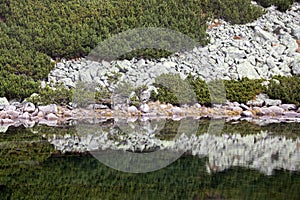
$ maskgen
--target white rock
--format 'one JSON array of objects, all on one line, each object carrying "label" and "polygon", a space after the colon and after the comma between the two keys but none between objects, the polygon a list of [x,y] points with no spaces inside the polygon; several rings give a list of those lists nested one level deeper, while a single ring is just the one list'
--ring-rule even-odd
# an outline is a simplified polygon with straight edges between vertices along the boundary
[{"label": "white rock", "polygon": [[179,115],[183,112],[181,108],[179,107],[173,107],[172,106],[171,111],[174,115]]},{"label": "white rock", "polygon": [[45,114],[51,113],[55,113],[55,115],[58,111],[57,105],[53,104],[49,104],[51,105],[42,106],[38,106],[39,111],[41,111]]},{"label": "white rock", "polygon": [[266,106],[278,106],[282,104],[282,101],[281,100],[277,100],[276,98],[276,100],[270,99],[265,99],[265,102]]},{"label": "white rock", "polygon": [[21,119],[29,120],[31,116],[30,115],[28,112],[24,112],[23,114],[18,117]]},{"label": "white rock", "polygon": [[2,124],[11,124],[15,122],[11,119],[1,119]]},{"label": "white rock", "polygon": [[239,78],[248,77],[250,79],[259,79],[260,77],[256,70],[255,70],[254,66],[250,64],[251,63],[247,61],[237,65],[236,68],[237,66],[237,70],[239,77]]},{"label": "white rock", "polygon": [[253,113],[250,111],[243,111],[241,114],[241,116],[246,117],[253,117]]},{"label": "white rock", "polygon": [[24,108],[24,112],[26,112],[31,113],[35,111],[35,105],[33,103],[29,102],[25,104]]},{"label": "white rock", "polygon": [[54,115],[56,114],[50,113],[46,115],[46,119],[50,121],[54,121],[58,119],[58,116]]},{"label": "white rock", "polygon": [[142,104],[140,108],[141,110],[141,111],[145,113],[149,113],[150,111],[150,106],[149,108],[148,104],[143,104],[143,106]]},{"label": "white rock", "polygon": [[128,106],[128,112],[131,113],[138,113],[138,109],[134,106],[130,106],[129,108]]},{"label": "white rock", "polygon": [[277,106],[272,106],[268,108],[272,111],[271,112],[277,115],[282,115],[282,114],[284,111],[284,109]]},{"label": "white rock", "polygon": [[1,99],[0,97],[0,105],[4,105],[5,106],[9,105],[9,103],[6,97],[2,97]]}]

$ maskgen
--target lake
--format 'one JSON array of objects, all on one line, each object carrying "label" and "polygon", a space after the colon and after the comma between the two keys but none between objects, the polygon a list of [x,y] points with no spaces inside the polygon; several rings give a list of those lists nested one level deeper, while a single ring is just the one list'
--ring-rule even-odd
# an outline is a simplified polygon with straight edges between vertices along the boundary
[{"label": "lake", "polygon": [[[300,185],[300,123],[281,123],[259,126],[245,121],[220,123],[218,121],[200,120],[193,121],[191,134],[182,139],[180,131],[187,133],[182,120],[159,119],[149,120],[118,121],[113,119],[95,123],[88,127],[86,123],[75,122],[54,127],[39,125],[25,128],[22,124],[17,127],[1,128],[0,139],[0,199],[300,199],[299,189]],[[180,151],[179,159],[175,159],[164,167],[145,173],[130,173],[117,170],[107,166],[97,155],[108,151],[109,147],[116,147],[121,149],[115,151],[131,153],[129,157],[120,153],[114,157],[118,167],[127,162],[127,158],[131,158],[130,165],[140,165],[133,155],[141,155],[146,157],[164,146],[164,148]],[[141,149],[128,147],[133,145],[132,134],[142,135],[148,147]],[[104,142],[111,141],[111,145],[103,149],[102,135],[106,135]],[[102,149],[95,151],[96,145],[102,145]],[[160,163],[162,160],[151,160],[151,162]],[[102,130],[93,135],[95,129]],[[139,170],[146,169],[148,160],[145,160],[145,168]]]}]

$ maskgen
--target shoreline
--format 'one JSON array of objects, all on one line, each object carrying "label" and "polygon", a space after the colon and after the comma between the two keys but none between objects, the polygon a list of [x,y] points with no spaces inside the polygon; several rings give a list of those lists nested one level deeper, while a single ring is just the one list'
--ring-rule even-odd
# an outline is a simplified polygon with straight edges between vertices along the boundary
[{"label": "shoreline", "polygon": [[211,107],[202,106],[198,103],[191,106],[184,105],[180,107],[170,104],[166,104],[158,102],[150,102],[143,104],[138,108],[134,106],[128,106],[121,110],[117,110],[111,109],[107,106],[102,104],[92,104],[84,108],[74,108],[67,106],[60,106],[53,104],[42,106],[36,106],[32,103],[28,102],[24,103],[14,103],[0,106],[0,126],[11,126],[24,124],[27,127],[32,127],[37,124],[52,126],[57,126],[72,121],[86,121],[90,123],[97,123],[109,120],[110,119],[125,119],[129,122],[140,120],[144,121],[158,118],[169,119],[176,121],[189,118],[198,119],[222,119],[228,122],[233,121],[248,121],[263,125],[271,123],[296,122],[300,122],[300,108],[293,104],[282,104],[277,100],[265,100],[276,102],[270,105],[259,106],[256,102],[262,102],[258,99],[247,103],[248,105],[237,103],[228,102],[222,105],[214,105]]}]

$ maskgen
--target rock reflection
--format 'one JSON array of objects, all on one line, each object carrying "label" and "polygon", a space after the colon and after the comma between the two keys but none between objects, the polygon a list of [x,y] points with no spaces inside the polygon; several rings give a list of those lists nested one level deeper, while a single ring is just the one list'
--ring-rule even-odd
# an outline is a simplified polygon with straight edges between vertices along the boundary
[{"label": "rock reflection", "polygon": [[292,171],[300,171],[300,138],[288,138],[284,136],[274,135],[267,131],[262,131],[256,134],[245,135],[245,133],[239,134],[228,134],[216,135],[205,133],[197,136],[191,132],[187,134],[187,130],[183,130],[171,140],[167,140],[161,139],[162,126],[165,122],[161,123],[159,120],[151,123],[148,121],[141,121],[129,122],[119,121],[113,125],[103,128],[99,125],[99,129],[88,132],[85,131],[84,134],[57,136],[49,137],[49,142],[54,145],[56,149],[65,152],[82,152],[102,150],[118,150],[137,153],[147,153],[162,150],[170,150],[176,152],[184,152],[187,154],[200,157],[200,158],[207,157],[208,159],[206,166],[208,173],[219,172],[231,167],[240,166],[255,169],[267,175],[272,175],[274,171],[282,169]]}]

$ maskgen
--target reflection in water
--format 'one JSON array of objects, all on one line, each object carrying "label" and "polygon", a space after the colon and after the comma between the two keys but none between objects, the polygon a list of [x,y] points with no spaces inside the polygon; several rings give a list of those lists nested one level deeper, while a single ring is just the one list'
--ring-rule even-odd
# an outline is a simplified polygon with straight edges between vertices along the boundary
[{"label": "reflection in water", "polygon": [[185,152],[194,156],[204,157],[208,157],[208,161],[206,164],[207,171],[210,173],[223,171],[231,167],[238,166],[247,167],[258,170],[268,175],[272,175],[274,170],[283,169],[293,171],[300,171],[300,137],[289,138],[281,135],[273,135],[266,131],[262,131],[258,133],[249,135],[245,133],[241,134],[228,134],[216,135],[204,133],[196,136],[195,134],[187,134],[183,131],[178,134],[171,140],[165,140],[160,138],[164,129],[156,124],[144,122],[138,126],[135,123],[142,123],[140,122],[132,123],[128,123],[126,131],[119,128],[119,126],[111,126],[105,129],[94,130],[89,133],[80,133],[73,135],[68,134],[61,136],[49,137],[49,142],[55,146],[55,149],[65,152],[80,152],[110,150],[118,150],[134,152],[138,153],[149,152],[160,150],[170,150],[176,152]]},{"label": "reflection in water", "polygon": [[[157,121],[152,123],[139,121],[133,123],[129,122],[127,131],[132,130],[129,134],[123,134],[126,126],[121,129],[112,122],[99,124],[99,133],[93,135],[89,132],[81,133],[74,127],[56,127],[36,126],[31,128],[11,127],[4,133],[0,133],[0,199],[156,199],[300,199],[300,173],[295,171],[299,171],[299,138],[300,124],[278,124],[265,127],[259,127],[246,123],[231,125],[226,123],[222,134],[206,134],[209,127],[207,122],[199,120],[199,127],[196,135],[178,134],[179,122],[167,121],[161,124]],[[130,143],[129,135],[136,136],[136,147],[138,147],[139,137],[143,137],[145,141],[152,140],[160,148],[169,148],[173,150],[183,150],[187,153],[196,156],[183,156],[169,166],[155,172],[139,174],[124,173],[107,167],[87,153],[81,154],[59,154],[49,142],[48,138],[58,148],[64,146],[64,151],[74,151],[86,148],[99,148],[96,137],[103,138],[112,143],[117,148],[123,148],[122,152],[129,151],[135,151],[139,149],[126,150],[126,145],[122,139]],[[264,175],[273,173],[272,177]],[[141,155],[143,153],[132,153]]]}]

